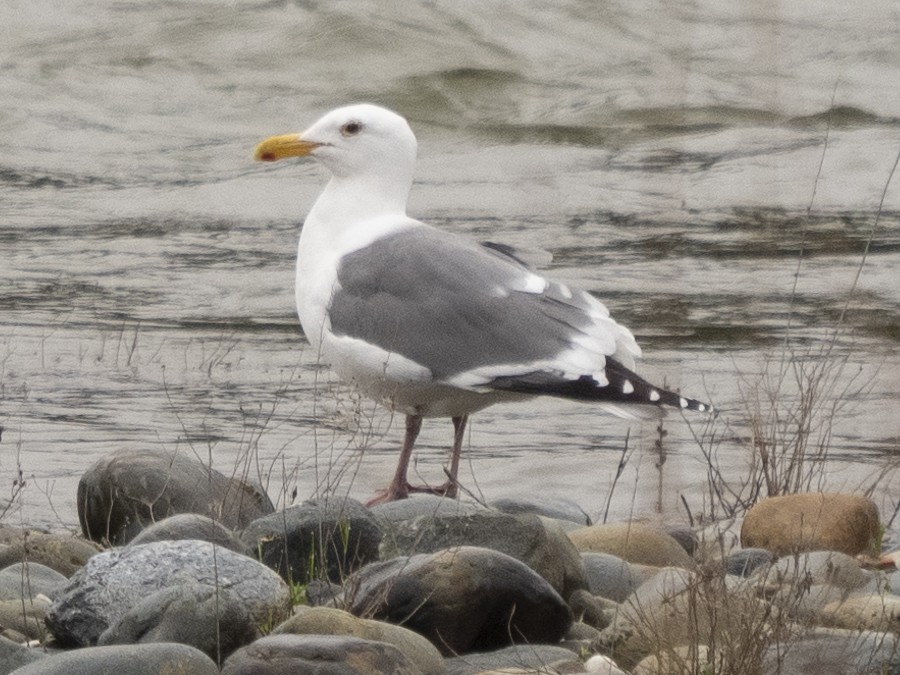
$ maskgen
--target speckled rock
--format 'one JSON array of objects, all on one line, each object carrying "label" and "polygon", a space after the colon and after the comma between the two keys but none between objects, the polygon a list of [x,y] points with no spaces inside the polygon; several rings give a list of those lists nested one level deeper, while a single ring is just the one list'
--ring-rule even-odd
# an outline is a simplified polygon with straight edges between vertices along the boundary
[{"label": "speckled rock", "polygon": [[68,586],[53,605],[46,622],[62,645],[87,646],[95,644],[101,634],[149,595],[177,584],[194,582],[213,588],[220,588],[242,603],[257,624],[276,624],[289,616],[290,593],[287,585],[275,572],[253,559],[203,541],[186,540],[174,542],[164,541],[107,551],[91,558],[85,566],[70,579]]}]

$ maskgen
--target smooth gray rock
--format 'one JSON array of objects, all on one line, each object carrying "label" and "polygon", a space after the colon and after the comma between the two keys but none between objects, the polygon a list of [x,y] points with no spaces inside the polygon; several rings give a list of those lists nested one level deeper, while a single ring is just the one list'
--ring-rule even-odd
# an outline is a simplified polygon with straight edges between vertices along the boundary
[{"label": "smooth gray rock", "polygon": [[513,515],[486,510],[471,514],[452,514],[433,516],[422,516],[411,521],[397,523],[386,533],[381,549],[382,558],[387,559],[402,555],[432,552],[456,546],[470,546],[487,548],[507,554],[524,563],[546,579],[564,599],[576,590],[588,588],[581,557],[562,529],[531,514]]},{"label": "smooth gray rock", "polygon": [[585,570],[588,588],[592,594],[604,597],[622,603],[643,581],[643,576],[635,572],[632,564],[612,554],[587,552],[581,554]]},{"label": "smooth gray rock", "polygon": [[0,675],[7,675],[17,669],[41,658],[45,656],[42,650],[29,648],[19,644],[0,636]]},{"label": "smooth gray rock", "polygon": [[561,639],[571,622],[571,614],[567,605],[549,583],[523,563],[505,554],[485,548],[458,547],[433,553],[397,558],[365,567],[348,580],[350,611],[356,615],[400,624],[425,636],[445,655],[455,655],[501,647],[514,643],[555,643]]},{"label": "smooth gray rock", "polygon": [[24,598],[32,599],[41,594],[51,599],[67,584],[68,580],[64,575],[40,563],[29,562],[27,563],[15,563],[0,570],[0,600],[20,600]]},{"label": "smooth gray rock", "polygon": [[409,496],[411,498],[379,504],[370,508],[371,513],[383,524],[400,522],[414,519],[420,516],[434,516],[469,514],[484,511],[484,507],[477,504],[439,496],[426,494]]},{"label": "smooth gray rock", "polygon": [[260,487],[223,474],[182,453],[171,453],[159,450],[122,450],[101,458],[84,473],[79,482],[77,493],[77,508],[82,531],[88,539],[120,545],[128,542],[147,526],[178,513],[197,513],[214,518],[230,529],[237,529],[274,510],[270,500]]},{"label": "smooth gray rock", "polygon": [[751,576],[755,571],[761,567],[772,564],[776,559],[774,555],[766,549],[754,548],[745,548],[734,551],[725,558],[725,568],[727,573],[743,577]]},{"label": "smooth gray rock", "polygon": [[537,497],[510,496],[497,499],[489,503],[491,507],[504,513],[513,514],[531,514],[559,520],[569,521],[584,526],[592,524],[592,520],[579,504],[574,501],[561,497],[549,497],[545,498]]},{"label": "smooth gray rock", "polygon": [[779,673],[783,675],[849,675],[900,675],[900,636],[889,633],[818,628],[808,636],[792,639],[789,644],[775,645],[769,648],[762,661],[761,673]]},{"label": "smooth gray rock", "polygon": [[371,641],[349,636],[301,635],[281,634],[267,636],[239,650],[226,660],[220,675],[290,675],[294,674],[327,675],[371,675],[380,674],[403,675],[421,675],[421,671],[401,652],[392,644]]},{"label": "smooth gray rock", "polygon": [[244,605],[255,623],[274,625],[288,616],[290,609],[290,592],[286,584],[275,572],[253,559],[203,541],[186,540],[182,541],[165,541],[114,550],[96,555],[71,579],[64,592],[53,605],[47,617],[47,624],[62,645],[87,646],[95,644],[101,634],[149,595],[171,586],[192,581],[213,588],[219,588]]},{"label": "smooth gray rock", "polygon": [[264,563],[293,583],[305,583],[315,578],[325,578],[339,583],[356,569],[378,558],[378,549],[382,535],[380,527],[368,509],[356,500],[347,498],[305,503],[258,519],[248,525],[240,534],[247,547]]},{"label": "smooth gray rock", "polygon": [[143,599],[99,636],[98,645],[176,642],[193,646],[201,650],[217,663],[221,663],[229,654],[259,637],[257,626],[242,602],[227,592],[194,582],[188,581],[155,592]]},{"label": "smooth gray rock", "polygon": [[183,513],[174,515],[148,526],[129,542],[129,546],[167,540],[171,541],[191,539],[207,541],[239,553],[251,555],[243,541],[229,529],[220,523],[207,516],[191,513]]},{"label": "smooth gray rock", "polygon": [[20,599],[0,601],[0,625],[6,631],[14,631],[28,640],[44,640],[49,632],[44,621],[51,606],[50,601],[44,598],[36,598],[27,602]]},{"label": "smooth gray rock", "polygon": [[14,671],[16,675],[161,675],[165,674],[204,675],[219,675],[219,670],[210,658],[195,648],[182,644],[159,643],[139,645],[94,647],[61,652],[45,656]]},{"label": "smooth gray rock", "polygon": [[293,616],[275,628],[274,634],[287,633],[301,635],[346,635],[372,641],[392,644],[417,666],[423,675],[444,675],[445,669],[443,657],[433,644],[420,634],[398,625],[357,617],[347,612],[334,608],[300,606],[296,608]]},{"label": "smooth gray rock", "polygon": [[474,675],[481,672],[499,669],[538,669],[544,666],[563,661],[570,661],[578,658],[575,653],[563,647],[547,645],[518,645],[483,653],[472,653],[461,656],[446,659],[447,675]]}]

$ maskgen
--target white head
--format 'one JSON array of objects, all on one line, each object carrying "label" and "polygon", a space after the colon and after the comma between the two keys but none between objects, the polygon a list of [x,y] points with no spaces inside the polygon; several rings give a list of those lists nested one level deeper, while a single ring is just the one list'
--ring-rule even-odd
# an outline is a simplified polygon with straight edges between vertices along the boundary
[{"label": "white head", "polygon": [[357,104],[336,109],[326,114],[304,132],[268,138],[256,147],[255,160],[273,161],[289,157],[310,155],[320,161],[338,178],[362,177],[369,179],[380,174],[390,174],[394,180],[401,179],[411,184],[416,156],[417,143],[414,135],[405,119],[392,111],[372,104]]}]

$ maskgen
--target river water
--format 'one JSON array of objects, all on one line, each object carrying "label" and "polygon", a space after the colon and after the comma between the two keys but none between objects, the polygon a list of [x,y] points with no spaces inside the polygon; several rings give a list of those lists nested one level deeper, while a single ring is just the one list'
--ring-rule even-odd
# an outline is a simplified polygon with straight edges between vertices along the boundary
[{"label": "river water", "polygon": [[[798,409],[811,409],[805,472],[814,487],[871,491],[887,520],[897,506],[900,445],[900,176],[889,182],[900,148],[900,8],[895,0],[758,2],[456,2],[148,2],[9,0],[0,7],[0,500],[6,521],[74,529],[76,483],[86,466],[122,446],[176,449],[263,483],[279,505],[330,491],[366,498],[392,474],[403,423],[339,385],[305,344],[293,310],[293,263],[299,226],[327,177],[314,163],[253,164],[252,147],[267,135],[301,130],[330,108],[358,100],[381,103],[407,116],[420,140],[420,160],[410,213],[454,232],[554,253],[548,274],[597,293],[644,348],[643,375],[717,405],[718,419],[667,417],[661,455],[655,425],[634,426],[585,405],[547,399],[493,407],[473,417],[461,477],[468,490],[488,500],[511,493],[570,497],[597,518],[651,517],[673,523],[724,512],[709,490],[707,451],[729,487],[745,484],[754,449],[790,447]],[[450,421],[430,420],[420,439],[416,472],[437,483],[451,434]],[[776,444],[754,441],[754,412],[764,428],[777,412]]]}]

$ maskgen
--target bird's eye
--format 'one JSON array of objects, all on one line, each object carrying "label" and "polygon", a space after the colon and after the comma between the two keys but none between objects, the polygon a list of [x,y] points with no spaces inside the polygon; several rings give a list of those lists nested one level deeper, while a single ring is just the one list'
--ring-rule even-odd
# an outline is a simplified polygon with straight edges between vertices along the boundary
[{"label": "bird's eye", "polygon": [[358,134],[362,130],[363,126],[361,122],[355,121],[351,121],[344,124],[340,129],[342,135],[346,137],[354,136]]}]

